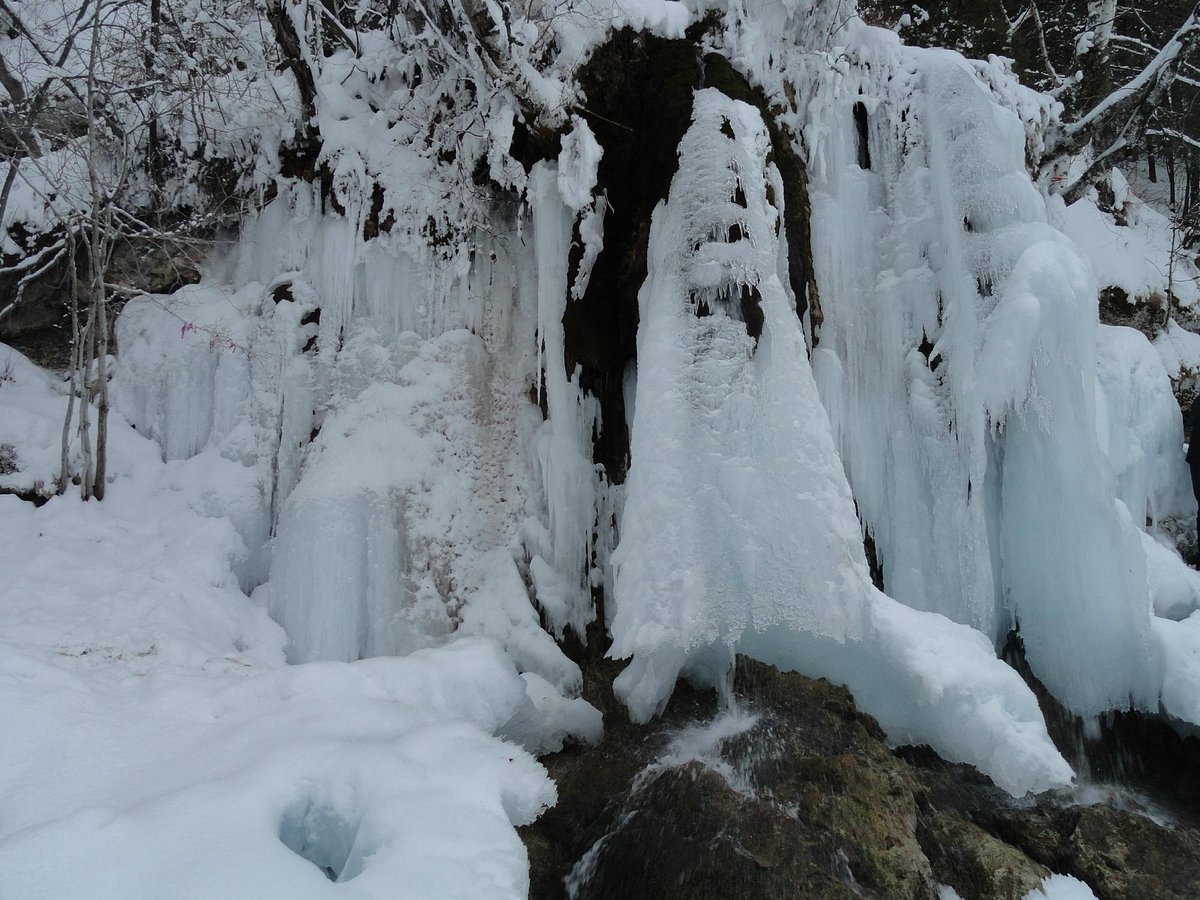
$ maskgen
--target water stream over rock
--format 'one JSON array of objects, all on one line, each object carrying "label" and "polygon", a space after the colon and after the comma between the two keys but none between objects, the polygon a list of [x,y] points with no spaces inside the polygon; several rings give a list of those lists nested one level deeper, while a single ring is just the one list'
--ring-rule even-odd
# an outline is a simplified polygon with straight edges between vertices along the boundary
[{"label": "water stream over rock", "polygon": [[1200,832],[1194,823],[1154,806],[1135,792],[1087,787],[1017,800],[969,766],[947,763],[927,748],[889,748],[876,721],[860,712],[846,689],[739,658],[730,705],[721,709],[715,693],[679,687],[661,721],[641,729],[626,722],[612,724],[602,745],[588,750],[570,749],[543,759],[559,786],[559,804],[523,833],[532,864],[531,898],[786,898],[934,898],[939,885],[949,885],[965,899],[1020,900],[1053,871],[1085,879],[1099,898],[1186,898],[1200,895]]}]

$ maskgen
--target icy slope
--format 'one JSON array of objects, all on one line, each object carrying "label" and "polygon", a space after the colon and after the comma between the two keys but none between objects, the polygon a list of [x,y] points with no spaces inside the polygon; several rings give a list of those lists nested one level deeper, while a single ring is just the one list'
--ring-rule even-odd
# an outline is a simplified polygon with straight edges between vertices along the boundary
[{"label": "icy slope", "polygon": [[853,502],[810,371],[799,321],[780,275],[779,176],[765,158],[769,141],[757,110],[710,89],[696,93],[693,124],[684,139],[669,201],[655,212],[650,241],[650,275],[640,297],[637,399],[620,542],[612,559],[616,574],[612,656],[634,658],[614,685],[637,719],[646,719],[665,703],[679,673],[721,687],[737,652],[812,675],[827,675],[850,686],[863,708],[878,717],[894,740],[930,743],[945,757],[974,763],[1015,794],[1068,781],[1072,774],[1047,737],[1034,697],[980,635],[940,616],[906,609],[877,591],[870,582]]}]

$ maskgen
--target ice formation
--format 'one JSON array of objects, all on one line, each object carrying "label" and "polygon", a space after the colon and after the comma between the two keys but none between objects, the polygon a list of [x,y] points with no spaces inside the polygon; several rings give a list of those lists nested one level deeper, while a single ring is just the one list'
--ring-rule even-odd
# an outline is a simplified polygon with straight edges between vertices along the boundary
[{"label": "ice formation", "polygon": [[[629,483],[613,488],[590,457],[600,409],[564,365],[563,317],[602,248],[605,201],[595,185],[601,149],[583,119],[572,120],[557,163],[538,163],[526,179],[532,223],[514,218],[468,245],[435,252],[404,232],[363,240],[361,214],[323,215],[312,188],[290,186],[248,226],[226,268],[236,293],[201,287],[166,309],[134,303],[122,323],[121,409],[172,458],[208,453],[253,472],[236,521],[248,549],[242,579],[288,630],[290,659],[351,659],[441,644],[457,631],[498,637],[526,674],[571,697],[582,681],[554,640],[593,621],[592,591],[611,590],[612,655],[633,659],[616,686],[638,719],[660,708],[680,673],[718,685],[734,651],[845,681],[898,740],[928,740],[950,757],[972,761],[1016,791],[1068,778],[1028,693],[994,657],[994,645],[1018,626],[1034,670],[1069,707],[1085,715],[1131,703],[1153,708],[1182,637],[1163,639],[1149,608],[1182,620],[1196,607],[1196,588],[1177,558],[1138,527],[1190,511],[1177,449],[1181,437],[1161,365],[1142,337],[1096,326],[1092,271],[1047,219],[1046,204],[1024,173],[1025,117],[1045,112],[1003,74],[944,53],[904,49],[882,31],[848,24],[831,69],[819,47],[783,55],[807,102],[782,118],[807,137],[812,170],[815,259],[823,318],[811,359],[789,286],[780,176],[766,160],[767,134],[757,110],[702,90],[669,201],[655,216],[636,367],[625,374],[633,429]],[[758,51],[772,37],[760,16],[730,29],[731,51],[769,87],[783,84]],[[872,587],[860,537],[871,536],[889,596]],[[860,153],[853,104],[868,109],[868,153]],[[951,727],[964,714],[979,718],[975,741]],[[356,168],[341,166],[337,190],[351,198]],[[567,259],[573,238],[584,250],[572,284]]]},{"label": "ice formation", "polygon": [[655,211],[650,240],[650,275],[640,295],[637,398],[621,538],[613,558],[615,577],[612,656],[634,658],[614,684],[635,718],[646,719],[666,701],[680,672],[711,685],[722,685],[737,651],[779,666],[842,680],[895,738],[930,743],[948,757],[973,762],[1015,793],[1063,782],[1071,773],[1045,733],[1033,696],[980,635],[933,614],[905,609],[871,585],[853,501],[810,370],[799,319],[779,273],[781,183],[766,157],[769,142],[759,111],[710,89],[699,92],[668,202]]},{"label": "ice formation", "polygon": [[[1062,702],[1081,715],[1128,705],[1157,710],[1164,662],[1152,621],[1144,551],[1138,529],[1145,519],[1190,508],[1179,458],[1178,412],[1142,341],[1097,329],[1095,277],[1070,242],[1048,225],[1045,203],[1025,175],[1026,130],[1004,101],[1003,79],[950,53],[907,49],[878,32],[859,31],[846,43],[850,66],[835,77],[815,70],[808,128],[813,165],[814,247],[824,315],[814,367],[866,531],[874,540],[887,592],[914,608],[936,610],[997,640],[1018,627],[1034,672]],[[851,106],[858,101],[870,108],[870,169],[859,166]]]},{"label": "ice formation", "polygon": [[[1154,531],[1160,521],[1193,515],[1171,378],[1200,368],[1200,339],[1172,323],[1153,345],[1133,330],[1097,325],[1097,286],[1152,291],[1154,266],[1129,269],[1096,248],[1108,223],[1090,203],[1048,205],[1025,171],[1049,109],[998,64],[901,47],[893,35],[838,16],[832,3],[728,4],[718,49],[760,86],[809,163],[817,296],[802,317],[790,288],[783,185],[759,108],[700,89],[668,198],[653,214],[634,365],[620,373],[631,429],[631,470],[620,486],[592,458],[601,406],[568,368],[563,318],[601,257],[608,202],[597,180],[603,150],[583,115],[561,117],[561,152],[525,170],[506,154],[515,126],[504,95],[489,98],[486,128],[465,138],[495,180],[525,193],[477,222],[419,154],[365,109],[387,100],[388,74],[363,72],[343,49],[330,55],[320,83],[327,186],[284,182],[197,286],[129,302],[119,320],[111,497],[100,507],[58,499],[39,510],[0,495],[7,592],[0,687],[5,709],[30,741],[0,760],[0,794],[12,800],[0,831],[0,865],[25,896],[79,893],[72,871],[105,871],[89,893],[121,897],[195,877],[197,895],[230,895],[269,878],[259,895],[322,896],[325,867],[369,896],[382,884],[422,883],[421,896],[524,896],[524,853],[512,829],[553,800],[553,788],[529,754],[601,737],[600,714],[579,696],[584,678],[562,644],[609,630],[612,656],[631,660],[614,685],[636,720],[660,711],[680,676],[723,689],[735,653],[846,684],[896,743],[928,743],[949,759],[971,762],[1015,795],[1070,781],[1031,691],[995,652],[1015,628],[1034,672],[1064,705],[1082,716],[1133,706],[1200,723],[1200,579]],[[0,346],[0,449],[19,461],[0,487],[23,492],[56,476],[63,391],[25,359]],[[678,38],[699,7],[665,0],[630,0],[599,19],[567,14],[555,21],[559,58],[521,76],[550,109],[564,105],[570,67],[613,28],[627,23]],[[66,790],[17,791],[36,756],[83,740],[101,748],[96,759],[71,762]],[[1162,223],[1115,179],[1135,230],[1122,236],[1124,257],[1162,246]],[[374,179],[396,224],[367,238]],[[51,870],[29,863],[66,843],[87,865]],[[224,863],[198,871],[187,852],[201,838]],[[871,539],[886,594],[873,584],[863,535]],[[475,231],[443,230],[459,214]]]},{"label": "ice formation", "polygon": [[[1048,877],[1036,888],[1025,895],[1021,900],[1096,900],[1096,896],[1085,883],[1071,876],[1054,874]],[[961,896],[949,885],[940,885],[938,889],[938,900],[962,900]]]},{"label": "ice formation", "polygon": [[[554,801],[554,786],[530,754],[559,748],[566,738],[598,739],[599,715],[581,699],[566,699],[579,677],[548,636],[504,595],[506,570],[520,583],[511,555],[499,552],[488,560],[488,621],[464,616],[463,629],[499,636],[467,636],[399,658],[284,665],[284,631],[244,596],[233,568],[248,550],[230,514],[259,484],[238,474],[258,471],[211,448],[183,460],[161,460],[162,447],[137,433],[115,412],[110,423],[111,485],[103,504],[57,496],[41,507],[0,494],[0,542],[6,586],[0,601],[0,705],[17,740],[0,757],[0,794],[6,798],[0,845],[5,892],[25,897],[158,895],[168,885],[177,896],[325,897],[350,891],[361,897],[525,897],[529,885],[525,852],[514,830]],[[2,344],[0,362],[11,375],[0,389],[0,436],[15,443],[21,477],[37,475],[45,421],[59,421],[65,400],[55,382]]]}]

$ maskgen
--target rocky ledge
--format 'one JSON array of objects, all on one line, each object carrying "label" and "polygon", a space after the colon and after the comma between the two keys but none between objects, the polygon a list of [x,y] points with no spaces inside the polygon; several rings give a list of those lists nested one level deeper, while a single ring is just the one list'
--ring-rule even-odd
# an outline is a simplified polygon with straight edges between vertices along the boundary
[{"label": "rocky ledge", "polygon": [[[690,898],[862,898],[935,900],[938,884],[950,885],[966,900],[1019,900],[1053,871],[1086,881],[1101,900],[1200,897],[1200,832],[1192,822],[1150,816],[1132,794],[1096,791],[1014,800],[972,768],[943,761],[926,748],[889,749],[878,723],[858,710],[847,689],[739,659],[731,704],[719,712],[714,696],[680,688],[661,720],[649,726],[632,726],[615,708],[607,708],[608,733],[600,747],[567,750],[543,760],[559,785],[559,804],[523,833],[531,861],[531,898]],[[1107,798],[1084,806],[1079,799],[1087,793]]]}]

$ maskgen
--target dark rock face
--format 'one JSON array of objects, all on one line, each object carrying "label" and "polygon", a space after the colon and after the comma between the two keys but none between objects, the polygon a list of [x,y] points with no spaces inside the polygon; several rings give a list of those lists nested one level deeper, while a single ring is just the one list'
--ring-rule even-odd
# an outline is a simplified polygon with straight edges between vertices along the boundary
[{"label": "dark rock face", "polygon": [[[61,371],[70,365],[70,293],[72,280],[79,280],[79,297],[86,297],[87,256],[81,245],[73,265],[65,255],[25,286],[15,307],[20,279],[19,274],[0,275],[0,311],[8,310],[0,319],[0,341],[10,345],[44,368]],[[188,247],[167,248],[153,241],[135,240],[121,241],[115,246],[105,274],[106,280],[137,292],[169,294],[185,285],[198,282],[202,242],[200,236]],[[115,317],[126,298],[110,298],[110,315]],[[115,344],[110,344],[110,351],[115,351]]]},{"label": "dark rock face", "polygon": [[1027,811],[1007,811],[996,818],[999,831],[1033,858],[1054,869],[1069,872],[1088,883],[1100,900],[1133,900],[1137,898],[1176,900],[1200,897],[1200,833],[1189,827],[1166,828],[1132,811],[1101,805],[1087,807],[1056,809],[1037,808]]},{"label": "dark rock face", "polygon": [[[609,197],[604,224],[604,243],[583,296],[568,303],[564,317],[565,363],[569,374],[580,368],[582,387],[600,400],[603,428],[597,438],[593,456],[615,482],[622,481],[629,461],[624,394],[624,373],[635,357],[639,291],[647,276],[647,253],[651,213],[659,201],[665,198],[678,164],[677,147],[691,120],[693,91],[700,86],[702,70],[696,44],[686,39],[668,40],[624,28],[595,52],[578,74],[587,99],[584,116],[604,151],[598,167],[598,188]],[[572,256],[571,277],[574,281],[578,250]]]},{"label": "dark rock face", "polygon": [[1158,294],[1134,298],[1118,286],[1109,286],[1102,289],[1099,294],[1099,319],[1102,324],[1130,327],[1142,332],[1149,340],[1153,340],[1159,336],[1165,327],[1168,314],[1166,298]]},{"label": "dark rock face", "polygon": [[[850,898],[859,896],[849,864],[833,836],[824,829],[808,830],[780,806],[748,799],[731,789],[720,775],[696,761],[660,774],[638,793],[637,808],[599,849],[594,868],[573,896],[584,898],[650,898],[809,897]],[[895,896],[928,896],[906,892]]]},{"label": "dark rock face", "polygon": [[817,898],[933,899],[938,884],[949,884],[966,900],[1020,900],[1051,872],[1070,874],[1089,883],[1102,900],[1200,897],[1200,831],[1185,825],[1167,828],[1137,813],[1107,804],[1079,808],[1052,797],[1016,802],[969,766],[946,763],[925,747],[888,750],[876,721],[859,712],[846,689],[740,659],[734,691],[740,708],[758,715],[751,726],[712,740],[699,760],[669,749],[672,734],[716,716],[714,697],[680,687],[662,721],[642,729],[611,715],[609,731],[601,747],[566,751],[543,760],[559,784],[560,804],[522,833],[531,857],[531,898]]},{"label": "dark rock face", "polygon": [[719,754],[736,774],[736,788],[714,769],[696,761],[643,774],[615,814],[612,826],[573,875],[580,883],[573,896],[581,898],[621,897],[626,898],[831,897],[932,898],[932,871],[915,837],[921,784],[886,749],[876,722],[858,714],[847,691],[822,681],[806,681],[803,692],[787,690],[794,679],[762,666],[744,665],[740,687],[763,711],[753,728],[720,741]]},{"label": "dark rock face", "polygon": [[[596,260],[584,295],[567,303],[564,319],[566,369],[569,374],[579,369],[582,387],[600,401],[603,427],[595,442],[594,457],[614,483],[623,482],[628,463],[629,436],[626,425],[624,387],[625,372],[635,359],[639,292],[647,277],[647,253],[651,216],[656,205],[666,198],[678,164],[678,144],[691,122],[694,91],[711,86],[731,97],[755,105],[763,115],[772,140],[772,156],[784,183],[784,222],[789,254],[789,276],[800,316],[808,309],[815,329],[820,317],[811,257],[807,172],[791,137],[779,128],[765,98],[724,58],[713,53],[702,56],[699,33],[671,41],[625,28],[596,50],[578,74],[587,102],[580,110],[604,151],[598,167],[598,190],[607,196],[608,207],[604,222],[604,246]],[[530,159],[558,152],[550,136],[525,132],[518,154]],[[578,241],[570,259],[572,282],[582,252]],[[762,314],[751,302],[748,323]]]},{"label": "dark rock face", "polygon": [[1091,782],[1124,784],[1168,811],[1172,817],[1191,826],[1200,827],[1200,736],[1180,734],[1166,718],[1139,711],[1113,711],[1088,724],[1063,707],[1042,684],[1027,662],[1019,635],[1011,633],[1001,651],[1002,658],[1020,674],[1036,696],[1051,738],[1075,771]]}]

